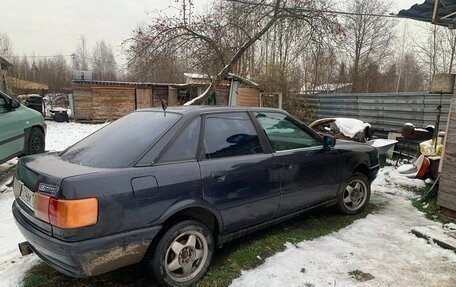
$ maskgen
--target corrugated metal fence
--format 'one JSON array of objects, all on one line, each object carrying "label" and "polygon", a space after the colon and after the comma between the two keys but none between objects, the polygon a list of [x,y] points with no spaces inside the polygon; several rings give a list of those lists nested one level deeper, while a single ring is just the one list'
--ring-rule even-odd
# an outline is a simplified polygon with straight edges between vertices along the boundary
[{"label": "corrugated metal fence", "polygon": [[450,102],[452,95],[446,94],[442,95],[438,94],[418,93],[383,93],[361,94],[347,94],[323,94],[308,96],[302,99],[302,103],[307,105],[307,107],[314,111],[314,118],[347,117],[356,118],[364,121],[370,123],[375,130],[381,132],[400,132],[405,123],[409,122],[414,124],[417,127],[424,127],[428,125],[434,125],[436,118],[436,109],[441,100],[442,103],[442,113],[440,125],[440,131],[445,128],[449,110]]}]

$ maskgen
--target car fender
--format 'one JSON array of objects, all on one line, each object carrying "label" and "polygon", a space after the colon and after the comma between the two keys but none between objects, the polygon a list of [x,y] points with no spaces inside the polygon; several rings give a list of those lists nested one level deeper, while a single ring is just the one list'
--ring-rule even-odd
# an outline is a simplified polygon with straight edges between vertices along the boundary
[{"label": "car fender", "polygon": [[193,208],[201,208],[205,209],[211,213],[216,217],[218,225],[219,234],[223,233],[223,220],[221,216],[219,211],[212,206],[207,202],[201,199],[185,199],[187,200],[180,201],[169,207],[162,215],[159,221],[161,225],[176,214],[186,209]]},{"label": "car fender", "polygon": [[360,152],[356,152],[349,150],[339,150],[341,157],[341,161],[345,167],[341,171],[341,184],[337,195],[344,191],[345,187],[348,183],[351,176],[358,168],[362,167],[369,168],[369,158],[367,154]]},{"label": "car fender", "polygon": [[40,128],[43,132],[43,134],[46,134],[46,128],[45,124],[43,125],[37,125],[24,128],[24,140],[23,155],[27,155],[28,144],[30,136],[31,130],[36,127]]}]

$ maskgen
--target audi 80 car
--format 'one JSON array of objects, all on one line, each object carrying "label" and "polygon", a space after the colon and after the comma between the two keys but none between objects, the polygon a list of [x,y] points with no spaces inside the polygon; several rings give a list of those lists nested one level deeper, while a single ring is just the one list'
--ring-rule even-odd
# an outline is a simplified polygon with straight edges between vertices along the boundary
[{"label": "audi 80 car", "polygon": [[189,286],[201,279],[209,268],[215,247],[220,247],[226,242],[318,207],[335,206],[344,214],[354,214],[364,210],[369,200],[371,183],[376,177],[379,167],[377,150],[365,144],[341,141],[335,142],[334,138],[320,136],[300,121],[282,110],[265,108],[199,107],[171,107],[166,111],[155,109],[138,110],[114,122],[82,140],[62,152],[28,156],[20,159],[16,167],[14,185],[15,200],[11,208],[18,227],[28,241],[30,248],[49,265],[63,273],[75,277],[92,276],[143,261],[161,286]]}]

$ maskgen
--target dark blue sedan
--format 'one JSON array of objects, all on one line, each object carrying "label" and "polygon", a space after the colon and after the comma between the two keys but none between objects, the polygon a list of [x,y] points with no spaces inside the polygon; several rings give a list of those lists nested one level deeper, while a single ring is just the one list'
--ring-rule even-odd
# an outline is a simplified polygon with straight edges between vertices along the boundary
[{"label": "dark blue sedan", "polygon": [[15,200],[12,209],[17,225],[28,241],[31,249],[49,265],[70,276],[79,277],[96,275],[145,260],[159,284],[169,286],[189,286],[203,277],[210,265],[215,247],[246,234],[283,221],[314,208],[335,205],[345,214],[354,214],[364,210],[369,200],[371,182],[376,178],[379,167],[377,150],[365,144],[341,141],[336,145],[334,138],[320,136],[301,122],[282,110],[258,108],[205,107],[175,107],[164,111],[156,109],[139,110],[112,123],[60,153],[51,153],[21,158],[17,165],[14,183]]}]

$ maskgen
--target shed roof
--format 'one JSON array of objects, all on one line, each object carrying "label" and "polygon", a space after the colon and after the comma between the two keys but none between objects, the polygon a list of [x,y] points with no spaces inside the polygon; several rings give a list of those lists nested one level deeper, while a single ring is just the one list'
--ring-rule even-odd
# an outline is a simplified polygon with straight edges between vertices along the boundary
[{"label": "shed roof", "polygon": [[[412,19],[420,21],[428,22],[447,27],[452,28],[456,28],[456,0],[426,0],[422,3],[413,5],[411,8],[402,10],[398,13],[398,17]],[[436,2],[434,1],[438,1],[436,18],[434,22],[433,21],[434,8]]]},{"label": "shed roof", "polygon": [[183,87],[187,87],[190,85],[186,84],[166,83],[162,83],[140,82],[131,82],[113,81],[109,81],[87,80],[74,80],[73,79],[72,84],[83,85],[95,85],[116,86],[123,86],[139,88],[147,88],[159,86]]}]

